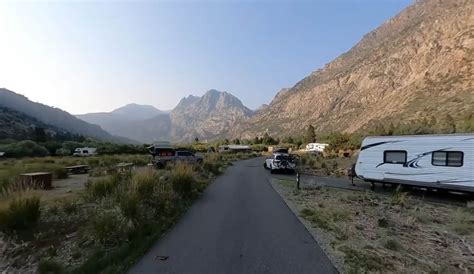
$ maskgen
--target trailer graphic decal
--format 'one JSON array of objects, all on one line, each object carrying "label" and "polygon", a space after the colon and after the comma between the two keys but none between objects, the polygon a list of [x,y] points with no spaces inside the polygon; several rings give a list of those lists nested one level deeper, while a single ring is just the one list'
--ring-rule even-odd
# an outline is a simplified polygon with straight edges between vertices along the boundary
[{"label": "trailer graphic decal", "polygon": [[365,150],[369,148],[385,144],[389,143],[393,143],[404,142],[402,141],[385,141],[383,142],[379,142],[363,146],[362,148],[361,146],[361,151]]}]

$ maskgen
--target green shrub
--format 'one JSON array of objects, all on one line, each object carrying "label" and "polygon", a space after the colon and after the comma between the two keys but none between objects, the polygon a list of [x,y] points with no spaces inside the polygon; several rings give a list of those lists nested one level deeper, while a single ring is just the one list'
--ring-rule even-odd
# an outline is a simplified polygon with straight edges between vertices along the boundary
[{"label": "green shrub", "polygon": [[15,230],[26,229],[31,227],[35,225],[38,220],[40,216],[40,201],[39,197],[32,196],[30,197],[17,197],[12,200],[9,205],[7,209],[0,210],[0,228],[5,229],[11,229]]},{"label": "green shrub", "polygon": [[407,193],[401,191],[401,186],[399,185],[396,189],[392,197],[391,202],[392,205],[398,205],[402,207],[406,205],[408,202],[409,198]]},{"label": "green shrub", "polygon": [[55,168],[53,171],[54,177],[57,179],[65,179],[69,177],[68,173],[66,169],[62,167],[58,167],[60,168]]},{"label": "green shrub", "polygon": [[65,273],[64,267],[61,264],[54,260],[50,259],[41,259],[38,265],[37,272],[40,274],[54,274]]},{"label": "green shrub", "polygon": [[97,181],[89,182],[87,185],[87,190],[91,197],[97,199],[99,199],[107,196],[113,193],[114,190],[118,184],[120,180],[120,176],[119,175],[115,175],[107,178],[101,179],[95,180]]},{"label": "green shrub", "polygon": [[172,169],[170,173],[170,179],[173,189],[173,191],[179,195],[183,198],[187,198],[191,197],[195,185],[195,181],[194,174],[192,166],[182,163],[175,165]]},{"label": "green shrub", "polygon": [[24,141],[21,141],[17,143],[14,143],[6,145],[1,145],[0,147],[0,151],[4,151],[8,157],[18,158],[19,157],[26,157],[28,156],[33,157],[37,156],[41,157],[49,155],[49,154],[48,150],[44,147],[39,145],[35,142],[33,141],[28,140]]},{"label": "green shrub", "polygon": [[216,175],[220,173],[221,163],[221,159],[220,155],[216,153],[213,153],[208,155],[204,158],[202,166],[204,168],[203,169],[211,173],[212,174]]},{"label": "green shrub", "polygon": [[96,241],[102,243],[102,244],[119,243],[127,239],[128,235],[128,224],[119,210],[107,210],[99,209],[96,214],[92,219],[92,232],[91,234]]},{"label": "green shrub", "polygon": [[140,199],[146,199],[150,198],[153,194],[155,186],[157,185],[159,180],[158,173],[154,171],[149,171],[145,172],[140,172],[133,175],[132,180],[132,186],[134,191],[136,192]]},{"label": "green shrub", "polygon": [[131,191],[126,191],[121,193],[119,197],[119,207],[124,217],[130,220],[135,221],[140,219],[140,206],[142,201],[135,192]]}]

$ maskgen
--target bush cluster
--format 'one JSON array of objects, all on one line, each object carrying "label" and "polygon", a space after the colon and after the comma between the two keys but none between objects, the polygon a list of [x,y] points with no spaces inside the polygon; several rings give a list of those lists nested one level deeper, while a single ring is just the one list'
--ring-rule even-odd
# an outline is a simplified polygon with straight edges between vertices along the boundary
[{"label": "bush cluster", "polygon": [[178,194],[182,198],[189,198],[192,196],[195,185],[196,184],[194,171],[192,166],[182,163],[178,163],[172,169],[170,173],[170,179],[174,192]]},{"label": "bush cluster", "polygon": [[114,175],[109,177],[101,179],[91,182],[91,181],[87,183],[87,191],[91,198],[95,199],[99,199],[107,196],[108,195],[112,194],[118,184],[120,180],[120,176],[118,175]]},{"label": "bush cluster", "polygon": [[182,163],[178,163],[164,170],[146,170],[127,175],[119,174],[90,182],[87,187],[86,194],[90,202],[96,205],[90,213],[91,221],[89,225],[90,235],[95,242],[107,245],[116,245],[130,240],[137,235],[141,234],[143,229],[160,224],[162,222],[169,222],[182,208],[188,204],[197,192],[201,190],[196,180],[197,175],[192,166]]},{"label": "bush cluster", "polygon": [[38,157],[36,156],[43,157],[49,155],[49,153],[47,149],[33,141],[25,140],[26,141],[21,141],[4,145],[0,145],[0,151],[5,152],[7,157],[17,158],[20,157],[27,157],[25,156],[34,157]]},{"label": "bush cluster", "polygon": [[147,145],[138,145],[122,144],[108,143],[93,141],[75,142],[77,141],[66,141],[62,142],[54,141],[41,141],[25,140],[21,141],[13,140],[9,140],[0,143],[0,151],[5,152],[8,158],[36,157],[55,156],[67,156],[72,155],[75,149],[79,147],[96,147],[99,154],[111,155],[122,154],[147,154]]},{"label": "bush cluster", "polygon": [[35,225],[39,218],[41,213],[40,208],[40,201],[39,197],[33,196],[30,197],[26,196],[18,196],[13,199],[10,203],[8,207],[0,210],[0,228],[3,230],[17,230],[26,229],[31,227]]},{"label": "bush cluster", "polygon": [[222,166],[222,158],[220,154],[216,153],[210,153],[204,158],[202,166],[204,170],[214,175],[216,175],[220,173],[220,169]]}]

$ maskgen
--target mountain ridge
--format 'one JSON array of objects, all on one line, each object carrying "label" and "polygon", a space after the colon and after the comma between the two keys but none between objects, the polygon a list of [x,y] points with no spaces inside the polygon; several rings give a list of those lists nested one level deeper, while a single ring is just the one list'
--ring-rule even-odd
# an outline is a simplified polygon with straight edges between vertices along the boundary
[{"label": "mountain ridge", "polygon": [[266,132],[277,135],[301,134],[308,125],[314,125],[318,132],[342,131],[351,133],[364,130],[381,121],[409,121],[429,116],[441,117],[448,115],[459,118],[473,111],[473,48],[474,40],[468,24],[472,16],[472,2],[461,0],[443,2],[435,1],[418,1],[368,34],[351,49],[301,80],[288,90],[284,89],[278,93],[267,107],[235,128],[231,135],[249,139]]},{"label": "mountain ridge", "polygon": [[86,136],[105,141],[129,143],[134,141],[117,136],[114,136],[103,130],[100,126],[91,124],[77,118],[65,111],[58,108],[51,107],[43,104],[30,101],[27,97],[4,88],[0,88],[0,106],[21,113],[50,126],[64,130],[70,133]]}]

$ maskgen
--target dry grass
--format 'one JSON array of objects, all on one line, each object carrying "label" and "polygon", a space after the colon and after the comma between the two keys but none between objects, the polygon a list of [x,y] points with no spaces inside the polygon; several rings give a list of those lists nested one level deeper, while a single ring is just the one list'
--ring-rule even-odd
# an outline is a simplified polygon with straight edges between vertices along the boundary
[{"label": "dry grass", "polygon": [[[37,204],[41,214],[37,220],[26,223],[34,225],[34,229],[21,232],[15,227],[11,238],[0,232],[0,243],[5,243],[7,247],[1,251],[0,256],[11,266],[17,267],[18,272],[46,272],[61,269],[67,272],[80,273],[112,273],[123,272],[153,244],[160,235],[170,227],[200,193],[205,189],[212,178],[235,160],[244,159],[255,156],[254,154],[234,154],[230,155],[208,154],[204,165],[189,165],[178,163],[161,170],[138,168],[129,173],[107,175],[96,178],[85,175],[74,175],[65,180],[52,182],[79,185],[81,189],[75,189],[70,185],[61,186],[49,191],[37,190],[30,190],[31,194],[41,197],[41,205]],[[64,166],[83,163],[102,170],[119,162],[135,162],[131,158],[104,156],[102,157],[80,158],[65,157],[17,160],[0,162],[1,167],[7,166],[7,174],[20,173],[33,166],[37,171],[53,166]],[[11,211],[10,205],[18,196],[15,182],[9,182],[0,199],[0,208]],[[20,214],[22,210],[16,210],[17,213],[8,215],[21,220],[25,216],[37,215]],[[76,180],[90,178],[84,189],[84,183]],[[7,266],[0,264],[0,272]],[[45,258],[40,263],[36,258]],[[23,258],[21,264],[17,258]],[[17,245],[21,240],[23,245]]]},{"label": "dry grass", "polygon": [[312,173],[324,176],[333,176],[337,177],[346,176],[347,170],[351,168],[352,164],[356,162],[357,156],[347,157],[324,157],[321,155],[316,155],[308,153],[301,153],[300,156],[299,166],[298,169],[302,172]]},{"label": "dry grass", "polygon": [[397,190],[392,196],[378,195],[371,192],[356,192],[332,188],[306,189],[299,191],[294,191],[294,184],[290,185],[283,181],[274,181],[274,185],[284,197],[299,210],[299,215],[310,223],[314,232],[320,236],[321,242],[331,254],[343,263],[343,268],[350,273],[380,272],[409,273],[474,273],[474,210],[447,205],[432,204],[416,199],[409,199],[406,193]]}]

